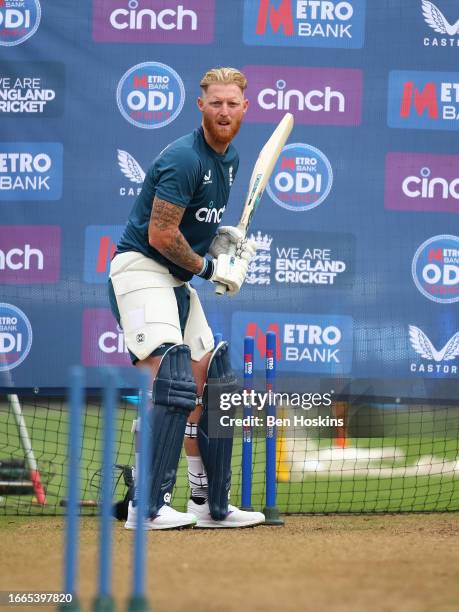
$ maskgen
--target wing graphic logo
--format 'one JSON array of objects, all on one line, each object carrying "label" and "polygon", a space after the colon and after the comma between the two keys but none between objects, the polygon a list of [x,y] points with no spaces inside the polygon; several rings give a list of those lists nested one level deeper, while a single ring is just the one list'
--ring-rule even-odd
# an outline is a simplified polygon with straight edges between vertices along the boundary
[{"label": "wing graphic logo", "polygon": [[144,181],[145,177],[145,173],[140,165],[132,155],[127,152],[123,150],[117,150],[118,156],[118,162],[122,173],[132,182],[140,184]]},{"label": "wing graphic logo", "polygon": [[448,35],[449,36],[454,36],[459,34],[459,19],[454,24],[450,24],[437,6],[428,0],[422,0],[422,10],[425,21],[435,32]]},{"label": "wing graphic logo", "polygon": [[452,360],[459,356],[459,332],[456,332],[440,350],[436,350],[432,343],[425,333],[416,326],[410,325],[409,328],[409,332],[410,342],[414,350],[422,357],[431,361],[439,362]]}]

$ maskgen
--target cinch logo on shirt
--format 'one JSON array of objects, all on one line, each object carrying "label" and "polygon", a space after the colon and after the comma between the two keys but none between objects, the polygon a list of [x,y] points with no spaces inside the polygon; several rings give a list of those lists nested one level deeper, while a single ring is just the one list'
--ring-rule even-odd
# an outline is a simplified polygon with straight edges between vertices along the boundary
[{"label": "cinch logo on shirt", "polygon": [[364,43],[365,15],[366,0],[341,1],[319,0],[244,0],[244,41],[247,45],[294,46],[348,48],[362,48]]},{"label": "cinch logo on shirt", "polygon": [[208,223],[220,223],[224,212],[226,207],[219,208],[215,208],[212,200],[207,207],[203,207],[199,208],[195,214],[195,217],[198,221]]},{"label": "cinch logo on shirt", "polygon": [[388,126],[394,128],[435,129],[442,130],[459,130],[459,73],[440,72],[402,71],[392,71],[389,76],[388,101]]}]

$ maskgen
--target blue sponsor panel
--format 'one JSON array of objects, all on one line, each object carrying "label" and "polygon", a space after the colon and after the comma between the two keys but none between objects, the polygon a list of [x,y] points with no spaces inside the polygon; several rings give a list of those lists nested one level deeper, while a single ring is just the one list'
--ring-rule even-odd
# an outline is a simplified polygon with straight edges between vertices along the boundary
[{"label": "blue sponsor panel", "polygon": [[314,2],[298,0],[244,0],[244,42],[248,45],[335,48],[359,49],[363,47],[365,36],[365,18],[366,0],[334,1],[318,1]]},{"label": "blue sponsor panel", "polygon": [[0,46],[12,47],[23,43],[35,34],[40,24],[41,16],[41,6],[39,0],[3,0],[0,4]]},{"label": "blue sponsor panel", "polygon": [[62,197],[63,171],[63,147],[62,143],[42,142],[0,142],[0,200],[13,201],[31,200],[35,201],[46,200],[58,200]]},{"label": "blue sponsor panel", "polygon": [[417,289],[428,299],[441,304],[448,304],[459,301],[459,237],[452,235],[438,235],[430,238],[419,246],[413,258],[412,267],[412,277]]},{"label": "blue sponsor panel", "polygon": [[244,336],[251,336],[255,337],[255,350],[258,361],[261,366],[265,351],[265,336],[267,331],[275,332],[277,339],[277,363],[279,372],[312,375],[322,374],[330,376],[339,376],[351,374],[353,359],[353,317],[341,315],[323,315],[304,313],[235,312],[232,317],[231,343],[232,361],[241,369]]},{"label": "blue sponsor panel", "polygon": [[281,152],[267,186],[267,192],[273,201],[279,206],[291,211],[306,211],[316,207],[325,201],[331,190],[333,182],[333,172],[331,164],[325,154],[317,148],[305,143],[293,143],[285,146]]},{"label": "blue sponsor panel", "polygon": [[97,225],[95,226],[88,226],[85,231],[84,273],[84,280],[88,283],[106,283],[108,278],[110,262],[115,252],[117,243],[125,227],[121,225]]},{"label": "blue sponsor panel", "polygon": [[21,309],[14,305],[7,303],[0,303],[0,372],[12,370],[21,364],[27,357],[31,349],[33,336],[32,328],[29,320],[27,316]]},{"label": "blue sponsor panel", "polygon": [[388,127],[397,128],[440,130],[459,130],[459,73],[445,72],[402,71],[394,70],[389,73],[388,98]]},{"label": "blue sponsor panel", "polygon": [[62,115],[64,110],[65,66],[62,62],[11,62],[1,61],[0,66],[0,117],[25,117],[30,118],[57,117]]},{"label": "blue sponsor panel", "polygon": [[119,110],[124,118],[134,126],[145,129],[156,129],[164,127],[176,119],[182,110],[185,99],[185,89],[180,75],[171,67],[157,62],[143,62],[132,67],[121,77],[117,88],[116,97]]}]

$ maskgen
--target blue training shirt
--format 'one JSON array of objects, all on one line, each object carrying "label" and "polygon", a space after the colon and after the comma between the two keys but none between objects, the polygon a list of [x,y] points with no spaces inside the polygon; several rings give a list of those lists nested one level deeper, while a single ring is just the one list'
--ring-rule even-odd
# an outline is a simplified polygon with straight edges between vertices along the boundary
[{"label": "blue training shirt", "polygon": [[117,253],[129,251],[138,251],[166,266],[173,275],[185,281],[190,280],[194,274],[170,261],[149,244],[148,231],[154,196],[186,209],[179,228],[193,250],[201,256],[205,255],[215,235],[228,201],[230,190],[238,169],[239,159],[236,149],[230,144],[225,154],[220,155],[205,142],[202,126],[189,134],[180,138],[169,145],[157,156],[148,170],[141,191],[134,204],[129,216],[127,224],[117,246]]}]

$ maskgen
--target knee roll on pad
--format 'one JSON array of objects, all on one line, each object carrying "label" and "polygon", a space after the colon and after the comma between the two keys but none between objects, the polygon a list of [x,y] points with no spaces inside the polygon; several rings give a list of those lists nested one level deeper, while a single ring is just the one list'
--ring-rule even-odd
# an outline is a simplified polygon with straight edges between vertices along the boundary
[{"label": "knee roll on pad", "polygon": [[[231,437],[210,437],[209,432],[209,411],[219,408],[210,405],[209,397],[216,398],[220,393],[236,391],[236,378],[231,367],[229,355],[229,346],[227,342],[221,342],[214,351],[208,366],[207,381],[203,398],[203,412],[198,427],[198,442],[200,453],[208,476],[208,498],[210,513],[214,520],[223,520],[228,514],[228,500],[231,483],[231,463],[233,440],[231,427]],[[230,428],[225,428],[227,434]]]},{"label": "knee roll on pad", "polygon": [[151,459],[149,513],[151,517],[155,516],[162,505],[170,501],[171,492],[176,480],[176,474],[182,446],[187,419],[196,404],[196,386],[191,367],[191,356],[189,347],[182,345],[173,345],[163,356],[153,386],[152,400],[153,406],[151,413],[152,441],[152,461]]}]

